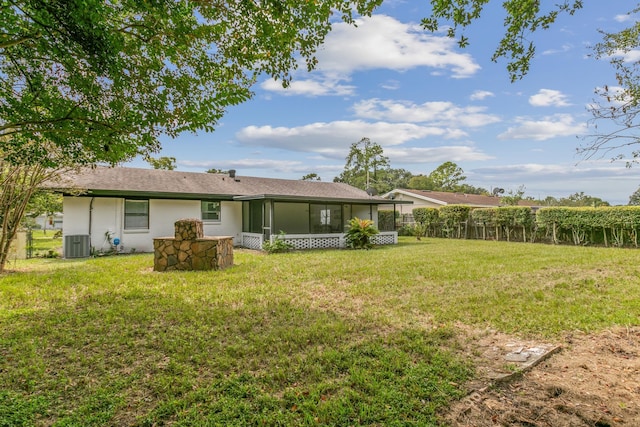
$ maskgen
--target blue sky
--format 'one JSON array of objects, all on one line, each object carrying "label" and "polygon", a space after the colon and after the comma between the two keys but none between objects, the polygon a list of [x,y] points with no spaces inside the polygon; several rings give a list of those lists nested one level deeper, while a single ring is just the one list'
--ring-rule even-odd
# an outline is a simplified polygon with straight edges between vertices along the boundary
[{"label": "blue sky", "polygon": [[[418,22],[429,13],[429,2],[389,0],[372,17],[359,20],[357,28],[338,22],[318,53],[318,69],[308,74],[303,66],[288,89],[265,77],[256,84],[254,99],[230,109],[213,133],[185,134],[175,139],[164,138],[160,156],[175,156],[179,171],[203,171],[210,168],[235,169],[242,175],[298,179],[313,171],[329,182],[342,171],[350,144],[366,136],[382,146],[393,168],[404,168],[415,174],[427,174],[445,161],[455,161],[465,172],[467,183],[489,189],[499,187],[514,191],[523,184],[527,197],[562,197],[581,191],[616,204],[625,204],[640,184],[640,166],[626,169],[624,161],[612,162],[607,158],[584,159],[575,152],[589,132],[588,123],[591,115],[586,107],[595,99],[594,88],[616,84],[610,63],[589,58],[590,47],[602,39],[597,30],[616,31],[629,25],[636,16],[625,15],[633,5],[625,0],[589,1],[573,16],[562,16],[551,29],[533,35],[538,50],[528,75],[521,81],[510,83],[504,59],[495,64],[489,60],[503,32],[501,2],[495,2],[488,14],[466,31],[472,44],[463,50],[443,34],[430,34],[421,29]],[[149,167],[139,158],[129,165]]]}]

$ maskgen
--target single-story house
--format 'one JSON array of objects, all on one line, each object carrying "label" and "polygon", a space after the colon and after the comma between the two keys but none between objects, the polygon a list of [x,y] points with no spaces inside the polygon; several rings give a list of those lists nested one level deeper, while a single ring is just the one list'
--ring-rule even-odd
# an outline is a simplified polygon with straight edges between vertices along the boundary
[{"label": "single-story house", "polygon": [[43,214],[35,218],[35,222],[40,229],[62,230],[63,226],[63,217],[62,213],[54,213],[53,215],[49,215]]},{"label": "single-story house", "polygon": [[[394,189],[381,196],[394,204],[380,205],[379,210],[397,210],[403,218],[412,215],[412,210],[416,208],[432,207],[436,208],[447,205],[465,205],[478,208],[485,207],[497,207],[501,206],[501,197],[497,196],[482,195],[448,192],[425,190],[403,189]],[[538,206],[533,202],[529,200],[521,200],[518,205],[534,207]],[[404,204],[409,201],[413,204]]]},{"label": "single-story house", "polygon": [[[186,218],[202,219],[205,236],[232,236],[235,245],[260,250],[264,241],[275,238],[280,232],[284,232],[287,240],[298,249],[343,247],[345,229],[350,219],[355,217],[373,220],[377,224],[378,205],[389,203],[386,199],[342,183],[280,179],[239,176],[233,170],[226,174],[199,173],[136,168],[116,168],[98,167],[69,174],[49,186],[63,193],[64,224],[63,229],[65,257],[87,256],[90,248],[98,251],[110,249],[113,245],[121,252],[153,252],[153,238],[173,236],[175,220]],[[375,237],[375,244],[397,244],[397,232],[383,232]]]}]

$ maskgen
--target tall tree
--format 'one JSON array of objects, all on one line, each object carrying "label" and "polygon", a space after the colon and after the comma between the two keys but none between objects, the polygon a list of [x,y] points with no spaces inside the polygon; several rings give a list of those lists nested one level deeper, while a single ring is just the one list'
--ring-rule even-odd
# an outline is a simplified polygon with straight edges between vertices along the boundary
[{"label": "tall tree", "polygon": [[378,171],[375,186],[376,190],[381,194],[392,190],[396,188],[407,188],[409,182],[413,176],[411,172],[402,168],[386,168]]},{"label": "tall tree", "polygon": [[346,158],[346,163],[343,171],[338,177],[334,178],[334,182],[343,182],[362,189],[374,189],[379,192],[376,186],[378,175],[378,171],[389,169],[389,161],[388,157],[384,156],[382,147],[368,138],[364,137],[359,141],[351,144],[350,151]]},{"label": "tall tree", "polygon": [[408,184],[408,188],[412,189],[421,190],[435,190],[435,186],[433,182],[429,176],[421,174],[415,175],[409,180]]},{"label": "tall tree", "polygon": [[291,0],[243,1],[226,2],[175,0],[140,1],[124,0],[42,1],[14,0],[0,5],[0,136],[12,136],[3,141],[5,158],[15,164],[42,163],[52,166],[55,160],[46,155],[45,145],[52,144],[67,158],[83,164],[102,162],[116,164],[140,154],[158,152],[160,134],[175,136],[184,131],[213,130],[227,107],[248,100],[257,76],[264,73],[279,79],[287,86],[301,56],[310,70],[316,65],[314,53],[330,29],[334,12],[338,10],[344,20],[351,22],[353,13],[369,14],[382,0],[331,0],[320,2]]},{"label": "tall tree", "polygon": [[16,166],[7,162],[0,154],[0,274],[4,271],[10,247],[18,231],[29,202],[39,186],[56,175],[60,171],[48,168],[41,164],[36,164]]},{"label": "tall tree", "polygon": [[163,134],[174,137],[185,131],[213,130],[228,107],[245,101],[252,96],[251,88],[259,75],[265,74],[281,80],[285,86],[289,84],[292,70],[303,60],[309,70],[316,66],[315,51],[330,29],[336,10],[345,22],[353,22],[354,14],[368,15],[382,0],[330,0],[321,2],[290,0],[255,0],[224,2],[177,0],[136,1],[132,0],[35,1],[29,0],[12,0],[0,3],[0,157],[2,192],[0,240],[0,273],[29,197],[53,172],[70,166],[120,163],[138,155],[149,156],[160,149],[159,135]]},{"label": "tall tree", "polygon": [[460,185],[466,178],[462,169],[455,163],[448,161],[439,166],[429,174],[429,178],[433,184],[435,189],[441,191],[454,191],[458,185]]}]

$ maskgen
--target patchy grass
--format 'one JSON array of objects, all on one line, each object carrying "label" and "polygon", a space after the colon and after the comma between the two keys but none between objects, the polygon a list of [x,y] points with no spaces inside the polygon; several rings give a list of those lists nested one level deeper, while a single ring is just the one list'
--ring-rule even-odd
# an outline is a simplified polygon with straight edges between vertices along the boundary
[{"label": "patchy grass", "polygon": [[437,412],[464,394],[463,383],[473,375],[473,367],[457,357],[456,322],[551,338],[567,330],[597,330],[615,325],[639,325],[640,301],[635,297],[640,268],[635,250],[552,246],[497,242],[402,239],[400,245],[365,251],[309,251],[265,256],[251,251],[236,251],[236,266],[222,272],[151,272],[152,256],[144,254],[82,260],[30,260],[16,263],[15,270],[0,278],[0,426],[23,425],[438,425]]}]

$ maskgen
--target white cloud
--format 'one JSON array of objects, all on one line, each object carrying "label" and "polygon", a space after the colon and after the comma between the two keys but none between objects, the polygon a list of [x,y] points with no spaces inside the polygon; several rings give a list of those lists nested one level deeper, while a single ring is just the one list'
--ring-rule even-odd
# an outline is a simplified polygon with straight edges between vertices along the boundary
[{"label": "white cloud", "polygon": [[498,138],[502,140],[519,139],[527,139],[541,141],[558,137],[579,135],[584,133],[587,127],[585,123],[575,123],[573,117],[567,114],[558,114],[538,120],[532,120],[524,118],[516,118],[517,126],[508,128],[506,132],[498,135]]},{"label": "white cloud", "polygon": [[474,147],[458,145],[456,146],[424,147],[393,147],[385,150],[384,153],[389,157],[392,164],[400,163],[409,164],[423,164],[427,162],[439,162],[452,161],[456,162],[469,161],[480,161],[492,159],[493,157],[479,151]]},{"label": "white cloud", "polygon": [[255,157],[235,160],[208,160],[198,161],[184,160],[176,162],[180,165],[190,168],[198,168],[207,169],[211,168],[226,169],[231,169],[235,168],[242,169],[263,169],[278,170],[286,172],[309,169],[301,161],[289,160],[255,159]]},{"label": "white cloud", "polygon": [[[295,94],[304,94],[312,96],[341,94],[342,86],[333,91],[334,86],[340,86],[341,81],[350,80],[350,76],[355,72],[376,69],[403,71],[419,67],[429,67],[441,72],[445,71],[455,78],[467,78],[479,71],[480,67],[468,53],[460,53],[456,51],[457,47],[455,40],[445,36],[438,36],[426,33],[418,24],[407,24],[385,15],[375,15],[356,20],[356,26],[340,22],[335,24],[316,54],[318,65],[316,71],[311,73],[311,81],[304,79],[304,83],[291,88],[296,90]],[[261,87],[266,90],[282,91],[281,85],[263,82]]]},{"label": "white cloud", "polygon": [[623,163],[606,161],[587,161],[576,164],[518,164],[501,166],[483,167],[467,171],[469,178],[476,182],[514,189],[521,185],[526,187],[525,195],[543,198],[547,196],[560,197],[565,197],[578,192],[601,198],[613,204],[626,204],[630,195],[634,192],[640,179],[640,169],[627,169]]},{"label": "white cloud", "polygon": [[542,55],[551,55],[556,54],[565,53],[571,50],[574,46],[570,44],[563,44],[560,49],[552,49],[546,50],[542,52]]},{"label": "white cloud", "polygon": [[349,96],[354,94],[355,90],[355,86],[342,84],[339,80],[324,79],[310,80],[312,79],[302,80],[293,80],[287,88],[283,88],[281,82],[274,79],[266,80],[261,84],[261,88],[268,91],[277,92],[287,96],[294,95],[317,96]]},{"label": "white cloud", "polygon": [[375,15],[356,20],[357,27],[344,23],[335,24],[318,53],[319,70],[326,72],[336,72],[342,74],[349,74],[355,71],[380,68],[396,70],[405,70],[422,66],[451,71],[454,78],[468,77],[476,73],[481,68],[469,54],[456,52],[456,41],[446,36],[435,36],[427,33],[418,25],[403,23],[391,17],[383,15]]},{"label": "white cloud", "polygon": [[416,104],[410,101],[383,100],[374,98],[358,102],[353,107],[357,117],[376,120],[383,120],[395,122],[428,123],[438,126],[453,127],[478,127],[501,121],[498,116],[485,113],[487,107],[472,106],[460,107],[450,102],[426,102],[422,104]]},{"label": "white cloud", "polygon": [[383,89],[392,90],[396,90],[400,88],[400,82],[397,80],[392,80],[394,79],[390,80],[389,80],[381,85],[381,86]]},{"label": "white cloud", "polygon": [[310,152],[317,153],[330,158],[343,157],[351,144],[366,136],[384,147],[388,147],[402,144],[412,140],[433,137],[440,139],[454,139],[468,136],[463,130],[431,126],[422,126],[411,123],[395,123],[381,122],[369,123],[362,120],[351,121],[317,122],[302,126],[293,127],[250,126],[244,128],[236,134],[236,138],[242,145],[257,145],[299,152]]},{"label": "white cloud", "polygon": [[529,102],[532,106],[541,107],[551,106],[560,107],[570,106],[571,104],[567,102],[567,96],[561,92],[556,90],[546,89],[540,89],[538,93],[534,95],[529,98]]},{"label": "white cloud", "polygon": [[470,96],[470,100],[475,101],[479,100],[483,100],[489,97],[493,97],[496,95],[492,92],[483,90],[475,90]]},{"label": "white cloud", "polygon": [[632,20],[632,18],[630,14],[619,14],[614,17],[614,20],[618,22],[628,22]]},{"label": "white cloud", "polygon": [[614,53],[610,55],[604,58],[622,58],[623,62],[627,63],[631,63],[640,61],[640,49],[634,49],[629,51],[619,50],[615,51]]},{"label": "white cloud", "polygon": [[630,63],[634,63],[640,61],[640,50],[635,49],[637,50],[631,50],[621,55],[623,58],[624,62]]}]

